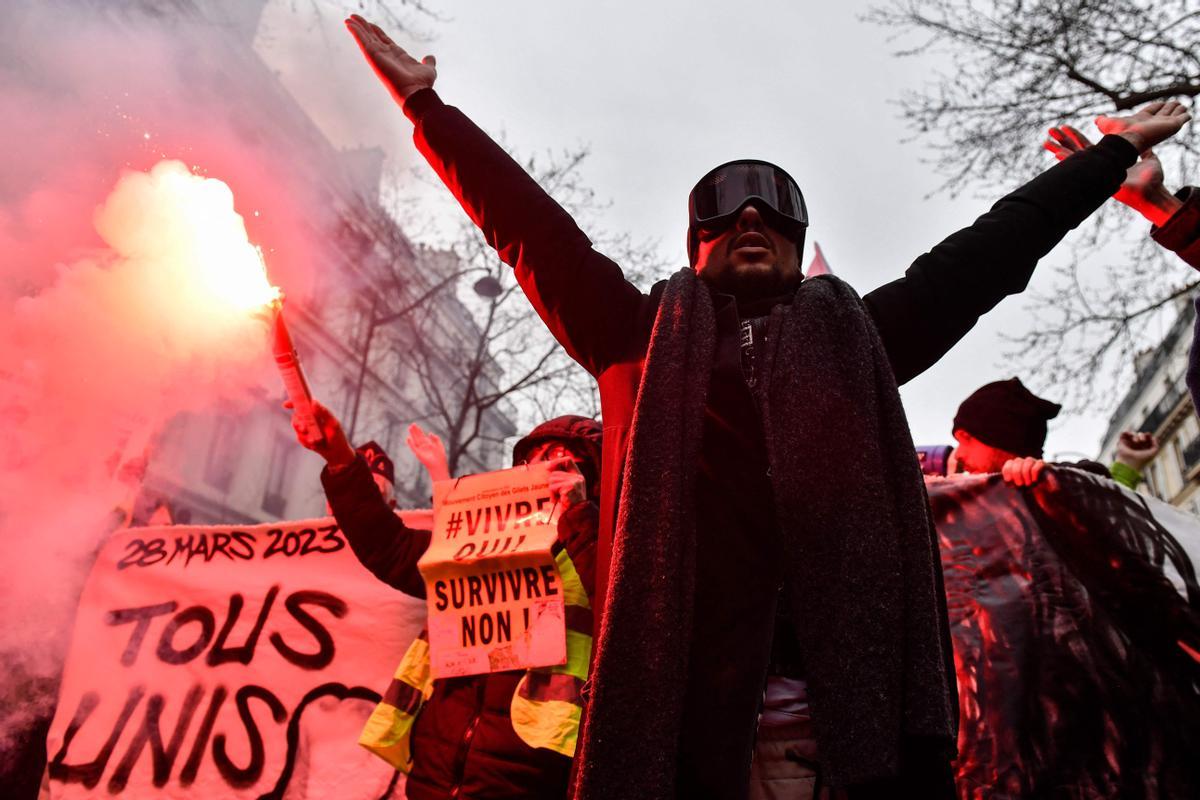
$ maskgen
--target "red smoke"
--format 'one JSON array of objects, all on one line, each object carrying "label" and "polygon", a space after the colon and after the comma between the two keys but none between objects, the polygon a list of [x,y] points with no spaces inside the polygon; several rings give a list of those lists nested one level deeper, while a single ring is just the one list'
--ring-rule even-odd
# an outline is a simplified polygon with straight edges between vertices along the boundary
[{"label": "red smoke", "polygon": [[[0,252],[5,256],[0,291],[0,412],[5,423],[0,462],[0,666],[10,669],[18,656],[24,674],[54,675],[78,589],[113,509],[130,490],[114,476],[114,466],[140,454],[166,422],[180,412],[265,401],[248,393],[260,384],[279,394],[263,325],[219,296],[212,270],[233,266],[226,243],[249,239],[261,245],[274,280],[288,291],[290,306],[302,306],[326,254],[338,209],[320,187],[341,176],[322,177],[314,152],[324,145],[238,31],[200,19],[181,6],[175,16],[151,17],[124,4],[67,4],[48,2],[6,8],[0,42]],[[41,711],[13,682],[0,695],[0,751],[13,714]],[[191,191],[205,198],[206,223],[198,226],[172,198]],[[256,257],[247,248],[240,256],[247,265]],[[218,176],[229,188],[202,179]]]}]

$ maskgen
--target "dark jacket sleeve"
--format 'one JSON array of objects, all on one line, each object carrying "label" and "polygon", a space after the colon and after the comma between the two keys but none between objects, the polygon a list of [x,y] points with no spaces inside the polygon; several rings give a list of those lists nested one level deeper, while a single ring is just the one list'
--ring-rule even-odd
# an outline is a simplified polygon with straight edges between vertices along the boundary
[{"label": "dark jacket sleeve", "polygon": [[1185,379],[1195,410],[1200,414],[1200,295],[1194,299],[1194,309],[1196,317],[1193,329],[1193,339],[1190,345],[1188,363]]},{"label": "dark jacket sleeve", "polygon": [[594,376],[621,357],[623,344],[640,317],[646,297],[625,279],[618,265],[595,250],[571,217],[501,148],[459,110],[443,103],[433,89],[424,89],[407,98],[403,111],[414,121],[416,145],[505,263],[513,267],[523,290],[560,344]]},{"label": "dark jacket sleeve", "polygon": [[1192,267],[1200,269],[1200,190],[1195,187],[1185,187],[1175,195],[1184,203],[1163,225],[1152,229],[1151,236],[1159,244],[1165,248],[1174,251],[1178,256]]},{"label": "dark jacket sleeve", "polygon": [[1109,468],[1097,461],[1089,459],[1083,459],[1075,462],[1059,462],[1052,465],[1056,466],[1071,467],[1106,479],[1113,480],[1112,474]]},{"label": "dark jacket sleeve", "polygon": [[599,508],[594,502],[577,503],[560,516],[558,523],[558,538],[563,544],[590,599],[594,601],[595,593],[596,548],[599,523]]},{"label": "dark jacket sleeve", "polygon": [[345,469],[332,474],[327,467],[322,471],[321,480],[335,518],[360,563],[382,581],[407,594],[421,598],[425,597],[424,583],[417,569],[417,562],[427,549],[431,540],[431,531],[409,529],[383,499],[363,457],[359,454],[354,463]]},{"label": "dark jacket sleeve", "polygon": [[[1175,194],[1184,204],[1162,225],[1152,229],[1151,236],[1160,245],[1174,252],[1192,267],[1200,269],[1200,190],[1195,187],[1186,187]],[[1194,300],[1197,313],[1189,356],[1186,382],[1195,407],[1200,410],[1200,322],[1200,295]]]},{"label": "dark jacket sleeve", "polygon": [[974,326],[980,316],[996,306],[1005,296],[1024,291],[1039,259],[1116,192],[1137,155],[1131,143],[1111,134],[1095,145],[1057,164],[999,201],[972,225],[953,234],[914,262],[904,275],[863,297],[880,333],[898,383],[905,383],[935,363]]}]

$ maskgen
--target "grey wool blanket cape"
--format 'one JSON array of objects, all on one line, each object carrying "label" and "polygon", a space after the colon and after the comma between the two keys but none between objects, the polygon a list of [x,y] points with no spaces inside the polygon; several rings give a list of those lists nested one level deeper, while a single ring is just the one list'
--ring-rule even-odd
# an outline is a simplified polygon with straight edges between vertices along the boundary
[{"label": "grey wool blanket cape", "polygon": [[[923,482],[890,364],[872,321],[855,291],[833,275],[804,280],[790,304],[773,309],[768,325],[764,376],[758,387],[796,634],[804,656],[812,714],[825,776],[837,787],[897,775],[905,742],[915,738],[953,743],[957,724],[955,685],[938,549]],[[715,352],[716,325],[711,294],[691,269],[683,269],[668,281],[653,329],[633,421],[614,539],[608,604],[599,634],[575,790],[581,800],[674,799],[677,756],[691,641],[695,564],[695,487],[707,390]]]}]

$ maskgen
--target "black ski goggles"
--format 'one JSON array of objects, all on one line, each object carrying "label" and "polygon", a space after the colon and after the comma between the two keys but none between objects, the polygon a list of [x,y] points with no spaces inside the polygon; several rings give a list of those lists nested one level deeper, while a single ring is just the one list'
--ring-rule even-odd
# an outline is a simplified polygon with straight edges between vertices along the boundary
[{"label": "black ski goggles", "polygon": [[756,160],[736,160],[719,166],[708,173],[698,182],[689,195],[689,229],[717,228],[727,224],[749,201],[756,200],[780,218],[783,224],[801,229],[808,226],[807,209],[802,195],[794,179],[780,168],[767,162]]}]

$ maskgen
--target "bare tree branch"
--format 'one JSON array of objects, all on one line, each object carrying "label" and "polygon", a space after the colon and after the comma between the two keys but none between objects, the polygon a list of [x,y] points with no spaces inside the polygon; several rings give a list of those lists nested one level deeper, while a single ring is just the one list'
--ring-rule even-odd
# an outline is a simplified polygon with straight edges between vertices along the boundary
[{"label": "bare tree branch", "polygon": [[[501,466],[500,442],[550,417],[565,413],[596,414],[599,408],[593,380],[564,353],[523,295],[512,274],[469,220],[462,219],[448,234],[429,238],[427,247],[415,247],[406,239],[382,243],[394,253],[392,274],[364,276],[364,280],[393,286],[392,297],[406,298],[380,314],[380,320],[395,320],[390,333],[401,362],[400,371],[414,381],[425,403],[420,415],[444,439],[451,473]],[[628,279],[644,284],[644,276],[665,272],[654,243],[635,243],[627,236],[609,236],[594,223],[604,206],[580,175],[589,155],[586,146],[524,158],[526,170],[577,220],[597,245],[624,266]],[[399,192],[390,211],[409,230],[437,231],[422,215],[430,213],[428,197],[420,204],[408,202]],[[359,213],[346,226],[378,244],[389,227]],[[484,275],[495,281],[493,297],[481,297],[471,290],[474,280]]]},{"label": "bare tree branch", "polygon": [[[918,54],[945,64],[931,84],[904,94],[899,103],[902,118],[930,150],[930,164],[944,178],[937,191],[953,195],[966,189],[988,195],[1013,188],[1014,179],[1036,175],[1050,164],[1040,147],[1047,126],[1065,123],[1082,126],[1097,115],[1123,112],[1155,100],[1200,97],[1200,0],[885,0],[864,18],[892,30],[900,58]],[[1157,322],[1181,299],[1198,288],[1194,281],[1181,284],[1178,263],[1143,236],[1144,227],[1132,228],[1128,211],[1109,207],[1101,211],[1070,250],[1070,259],[1055,272],[1053,289],[1029,297],[1028,308],[1034,327],[1010,340],[1008,357],[1016,360],[1035,384],[1051,385],[1068,394],[1068,408],[1099,410],[1114,405],[1131,374],[1136,353],[1156,343]],[[1157,151],[1165,163],[1176,167],[1167,180],[1193,181],[1200,163],[1200,127],[1194,124]],[[1101,264],[1116,246],[1125,252],[1124,263]]]}]

